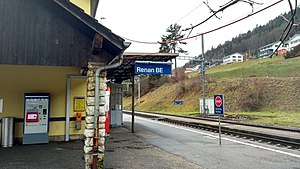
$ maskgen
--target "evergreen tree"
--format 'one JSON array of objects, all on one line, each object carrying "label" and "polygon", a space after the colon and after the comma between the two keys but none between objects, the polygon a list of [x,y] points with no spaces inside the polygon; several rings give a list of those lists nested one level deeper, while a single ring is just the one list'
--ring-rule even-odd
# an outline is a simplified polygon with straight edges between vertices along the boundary
[{"label": "evergreen tree", "polygon": [[162,43],[163,42],[160,47],[159,50],[160,53],[186,53],[188,52],[184,50],[178,45],[181,44],[185,45],[186,43],[187,42],[176,41],[183,38],[184,36],[181,31],[181,26],[175,23],[174,25],[172,24],[166,29],[167,35],[163,35],[161,38]]},{"label": "evergreen tree", "polygon": [[[187,54],[187,51],[184,50],[178,45],[181,44],[185,45],[186,43],[187,42],[177,41],[184,37],[184,33],[183,35],[181,31],[181,26],[175,23],[174,25],[172,24],[166,29],[167,35],[163,35],[161,38],[162,43],[159,49],[160,54],[161,53],[182,53]],[[177,66],[176,57],[175,59],[175,68],[176,78],[177,76]]]}]

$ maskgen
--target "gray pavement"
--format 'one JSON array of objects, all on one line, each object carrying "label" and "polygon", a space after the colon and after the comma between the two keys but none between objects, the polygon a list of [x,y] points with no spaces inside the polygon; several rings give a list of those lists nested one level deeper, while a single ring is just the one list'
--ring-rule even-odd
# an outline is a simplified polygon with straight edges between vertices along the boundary
[{"label": "gray pavement", "polygon": [[[125,128],[121,127],[111,129],[111,136],[106,138],[106,150],[104,162],[104,168],[109,169],[176,169],[203,169],[203,168],[180,157],[164,151],[150,144],[146,143],[128,130]],[[64,142],[53,142],[48,144],[28,145],[14,145],[13,147],[7,148],[0,147],[0,169],[39,169],[43,168],[48,169],[79,169],[84,168],[83,151],[83,140],[76,140],[78,141]]]},{"label": "gray pavement", "polygon": [[145,142],[140,138],[133,134],[125,128],[121,127],[111,129],[111,137],[107,138],[105,143],[106,151],[104,161],[104,168],[109,169],[162,169],[203,169],[203,168],[180,157],[162,150],[152,145]]},{"label": "gray pavement", "polygon": [[[135,135],[143,140],[147,143],[156,146],[165,151],[186,159],[191,162],[210,169],[300,169],[300,152],[297,150],[287,148],[249,140],[241,138],[232,137],[228,135],[222,135],[222,145],[219,145],[219,138],[218,133],[209,132],[166,123],[155,120],[136,117],[135,120]],[[127,115],[124,115],[124,127],[131,128],[131,116]]]},{"label": "gray pavement", "polygon": [[58,142],[46,144],[32,145],[17,145],[9,148],[5,148],[1,147],[0,150],[0,168],[3,169],[43,169],[41,168],[48,169],[80,169],[84,168],[83,151],[83,143],[82,139],[77,141],[65,142]]}]

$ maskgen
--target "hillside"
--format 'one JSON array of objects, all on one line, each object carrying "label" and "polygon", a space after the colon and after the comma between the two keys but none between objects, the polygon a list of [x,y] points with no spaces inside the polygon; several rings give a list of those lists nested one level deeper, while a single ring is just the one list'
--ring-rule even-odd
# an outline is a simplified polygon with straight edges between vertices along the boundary
[{"label": "hillside", "polygon": [[[212,98],[214,94],[221,93],[225,95],[225,106],[226,112],[243,112],[247,111],[278,112],[300,112],[300,96],[299,92],[300,84],[300,58],[287,59],[287,60],[281,57],[270,59],[266,59],[252,60],[241,63],[236,63],[227,65],[217,66],[207,70],[207,80],[206,89],[208,98]],[[189,79],[179,82],[167,83],[153,91],[149,92],[143,96],[142,96],[140,105],[135,102],[135,109],[139,110],[170,113],[187,114],[187,115],[196,114],[199,112],[199,99],[202,93],[200,81],[197,72],[189,74]],[[131,109],[131,97],[124,99],[124,109]],[[171,102],[175,100],[184,100],[184,105],[173,105]]]},{"label": "hillside", "polygon": [[[231,41],[227,41],[223,44],[219,44],[217,47],[213,47],[205,53],[205,57],[207,61],[214,59],[221,59],[225,56],[237,52],[245,54],[245,56],[256,56],[259,48],[263,46],[280,40],[280,37],[287,23],[280,15],[274,19],[269,21],[267,24],[258,26],[252,30],[250,30],[246,33],[241,34],[235,37],[233,37]],[[295,34],[300,33],[300,29],[298,27],[294,27],[289,34],[289,38]],[[297,10],[297,14],[295,16],[295,22],[300,24],[300,10]],[[190,62],[185,65],[185,67],[190,67],[194,66],[194,63]],[[290,18],[290,12],[283,14],[286,18]]]}]

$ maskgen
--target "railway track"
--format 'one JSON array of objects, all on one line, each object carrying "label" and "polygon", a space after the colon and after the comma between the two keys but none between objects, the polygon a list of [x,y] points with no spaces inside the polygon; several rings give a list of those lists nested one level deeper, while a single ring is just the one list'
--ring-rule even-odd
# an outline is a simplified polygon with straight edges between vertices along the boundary
[{"label": "railway track", "polygon": [[[271,126],[257,125],[244,123],[240,123],[235,121],[225,120],[221,121],[222,130],[222,134],[229,135],[250,140],[259,142],[263,142],[274,145],[282,147],[286,147],[292,149],[296,149],[300,150],[300,129],[294,128],[275,127]],[[202,117],[192,117],[173,115],[168,115],[159,113],[139,112],[135,112],[135,115],[141,117],[148,118],[164,122],[188,127],[203,130],[214,132],[219,132],[218,123],[218,119],[214,118]],[[123,111],[127,114],[131,114],[131,111]]]}]

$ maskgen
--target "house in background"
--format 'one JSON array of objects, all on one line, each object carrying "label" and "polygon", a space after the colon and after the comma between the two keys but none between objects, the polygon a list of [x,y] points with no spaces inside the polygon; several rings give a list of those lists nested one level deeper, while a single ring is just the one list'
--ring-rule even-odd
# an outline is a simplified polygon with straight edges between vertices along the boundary
[{"label": "house in background", "polygon": [[194,69],[192,68],[185,68],[184,74],[185,73],[189,73],[194,71]]},{"label": "house in background", "polygon": [[244,57],[241,53],[235,53],[224,57],[223,60],[223,64],[227,64],[237,62],[243,62],[244,60],[243,56]]},{"label": "house in background", "polygon": [[286,53],[287,50],[285,46],[283,45],[282,45],[278,48],[278,45],[279,47],[280,43],[279,40],[278,42],[271,43],[259,48],[259,52],[257,57],[260,58],[265,58],[270,57],[277,48],[279,49],[278,50],[277,53],[277,54],[281,55]]},{"label": "house in background", "polygon": [[300,44],[300,34],[296,34],[286,42],[285,45],[287,49],[287,51],[289,51],[293,50],[293,48]]},{"label": "house in background", "polygon": [[223,59],[211,59],[208,64],[209,67],[211,67],[223,64]]}]

